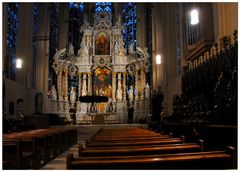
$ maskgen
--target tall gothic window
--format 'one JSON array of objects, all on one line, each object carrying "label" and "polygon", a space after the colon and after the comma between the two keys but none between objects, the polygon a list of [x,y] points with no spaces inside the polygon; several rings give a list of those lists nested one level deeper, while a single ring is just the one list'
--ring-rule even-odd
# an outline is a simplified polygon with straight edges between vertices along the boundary
[{"label": "tall gothic window", "polygon": [[145,6],[146,14],[145,13],[146,21],[146,43],[148,50],[148,52],[150,56],[149,63],[150,63],[149,72],[146,73],[147,77],[146,78],[146,82],[150,84],[151,87],[152,83],[152,74],[151,76],[152,70],[152,66],[151,68],[152,60],[152,7],[151,3],[146,3],[146,8]]},{"label": "tall gothic window", "polygon": [[84,9],[84,4],[81,2],[82,3],[70,2],[68,4],[69,9],[78,9],[81,13]]},{"label": "tall gothic window", "polygon": [[195,21],[199,21],[198,16],[198,12],[195,4],[186,3],[185,7],[186,11],[186,32],[187,39],[186,37],[187,45],[189,45],[190,46],[196,43],[200,38],[200,23]]},{"label": "tall gothic window", "polygon": [[57,48],[58,48],[59,38],[59,10],[60,6],[59,3],[51,3],[50,6],[50,33],[49,50],[49,77],[48,81],[49,81],[48,85],[49,87],[49,91],[51,88],[51,84],[52,86],[55,82],[56,84],[56,79],[54,73],[54,71],[52,67],[53,61],[53,57],[55,53]]},{"label": "tall gothic window", "polygon": [[137,44],[136,35],[137,18],[136,11],[136,4],[134,3],[127,3],[124,8],[123,11],[123,15],[124,29],[122,34],[123,34],[124,47],[127,49],[131,43],[133,43],[135,48],[136,48]]},{"label": "tall gothic window", "polygon": [[181,65],[181,46],[180,42],[181,44],[180,33],[180,5],[178,2],[176,5],[176,22],[177,38],[177,63],[176,68],[177,66],[176,72],[177,70],[177,75],[180,75]]},{"label": "tall gothic window", "polygon": [[96,2],[96,6],[95,11],[97,13],[103,11],[105,11],[109,13],[112,13],[112,3],[110,2]]},{"label": "tall gothic window", "polygon": [[85,7],[85,4],[83,3],[70,2],[68,3],[69,13],[69,35],[68,40],[69,44],[72,43],[74,47],[74,51],[75,55],[76,55],[80,47],[79,46],[83,35],[82,34],[80,31],[80,28],[83,23],[83,15]]},{"label": "tall gothic window", "polygon": [[32,87],[35,88],[36,88],[36,67],[37,51],[37,42],[36,40],[39,27],[39,5],[38,3],[34,3],[34,14],[33,27],[32,44],[32,53],[33,59],[32,78]]},{"label": "tall gothic window", "polygon": [[7,7],[8,12],[7,25],[7,37],[6,56],[6,61],[5,65],[6,73],[6,78],[13,80],[15,80],[16,74],[16,50],[17,40],[18,22],[18,14],[19,4],[17,3],[8,3],[8,9]]}]

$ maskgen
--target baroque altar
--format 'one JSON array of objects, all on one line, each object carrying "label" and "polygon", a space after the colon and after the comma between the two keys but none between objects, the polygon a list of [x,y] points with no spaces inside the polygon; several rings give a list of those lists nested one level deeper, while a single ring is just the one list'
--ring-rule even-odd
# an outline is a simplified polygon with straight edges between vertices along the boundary
[{"label": "baroque altar", "polygon": [[[113,112],[117,115],[118,123],[127,123],[129,107],[134,106],[134,122],[138,122],[139,119],[145,119],[150,113],[150,88],[146,80],[146,74],[149,70],[149,55],[146,48],[137,47],[135,51],[133,43],[129,46],[128,50],[125,49],[122,34],[123,25],[121,21],[121,16],[119,15],[115,24],[112,24],[112,14],[105,11],[103,11],[94,15],[94,23],[91,27],[85,14],[82,27],[80,28],[83,35],[80,47],[77,54],[74,54],[74,46],[71,44],[66,48],[56,51],[54,58],[53,68],[56,74],[57,82],[51,86],[51,109],[52,113],[56,113],[69,118],[69,109],[73,107],[76,111],[76,120],[79,124],[87,115],[93,111],[90,103],[82,102],[77,98],[81,96],[92,95],[107,96],[110,100],[106,103],[98,104],[94,111],[101,112]],[[76,78],[77,82],[77,85],[70,85],[69,82],[71,78]]]}]

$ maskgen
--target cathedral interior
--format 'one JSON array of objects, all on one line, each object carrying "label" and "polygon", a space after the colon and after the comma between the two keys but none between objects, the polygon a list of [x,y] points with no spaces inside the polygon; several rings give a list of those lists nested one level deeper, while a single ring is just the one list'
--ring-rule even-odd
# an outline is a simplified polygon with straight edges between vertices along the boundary
[{"label": "cathedral interior", "polygon": [[154,170],[169,169],[232,169],[237,170],[238,120],[237,114],[238,82],[238,2],[178,2],[172,3],[160,2],[45,2],[2,2],[2,145],[2,169],[57,169],[61,170],[80,169],[150,169]]}]

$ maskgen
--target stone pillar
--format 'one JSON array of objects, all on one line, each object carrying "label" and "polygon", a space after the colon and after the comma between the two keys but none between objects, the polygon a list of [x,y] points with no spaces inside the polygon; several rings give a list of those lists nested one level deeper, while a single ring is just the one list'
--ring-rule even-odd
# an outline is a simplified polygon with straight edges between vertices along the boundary
[{"label": "stone pillar", "polygon": [[135,92],[136,96],[135,94],[135,100],[138,100],[138,73],[139,67],[138,69],[138,64],[136,64],[136,68],[135,81]]},{"label": "stone pillar", "polygon": [[[122,91],[121,77],[121,73],[118,73],[118,89],[116,90],[121,90]],[[122,94],[120,98],[121,98],[122,101]],[[118,94],[118,93],[117,92],[117,94]]]},{"label": "stone pillar", "polygon": [[63,100],[62,93],[62,82],[61,84],[62,80],[62,69],[60,68],[57,74],[57,88],[58,96],[58,100],[61,101]]},{"label": "stone pillar", "polygon": [[67,68],[65,69],[64,70],[64,76],[65,80],[63,81],[65,81],[64,86],[64,100],[67,101],[68,101],[68,68]]},{"label": "stone pillar", "polygon": [[121,88],[121,73],[118,73],[118,89]]},{"label": "stone pillar", "polygon": [[144,68],[142,68],[141,71],[141,99],[144,99],[144,92],[145,94],[144,89],[146,84],[145,73]]},{"label": "stone pillar", "polygon": [[112,98],[115,102],[116,96],[116,74],[114,71],[112,74]]},{"label": "stone pillar", "polygon": [[123,76],[123,100],[126,101],[126,91],[127,93],[126,89],[127,91],[126,82],[126,74],[124,71]]},{"label": "stone pillar", "polygon": [[82,96],[86,96],[87,94],[86,81],[86,73],[83,73],[83,85],[82,92]]},{"label": "stone pillar", "polygon": [[80,71],[78,74],[79,79],[78,82],[78,96],[80,97],[82,94],[82,74]]},{"label": "stone pillar", "polygon": [[88,73],[88,95],[92,95],[92,74],[90,73]]}]

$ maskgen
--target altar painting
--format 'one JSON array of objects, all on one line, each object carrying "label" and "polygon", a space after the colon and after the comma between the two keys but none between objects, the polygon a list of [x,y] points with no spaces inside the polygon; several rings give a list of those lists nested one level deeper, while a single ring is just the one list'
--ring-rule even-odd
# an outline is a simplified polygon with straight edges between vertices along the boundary
[{"label": "altar painting", "polygon": [[96,35],[95,40],[95,55],[110,55],[110,38],[109,34],[108,34],[105,32],[100,32]]},{"label": "altar painting", "polygon": [[111,72],[108,68],[104,67],[99,67],[94,70],[93,84],[93,89],[94,95],[104,96],[111,97],[112,97],[112,85],[111,81],[112,77],[111,76]]}]

